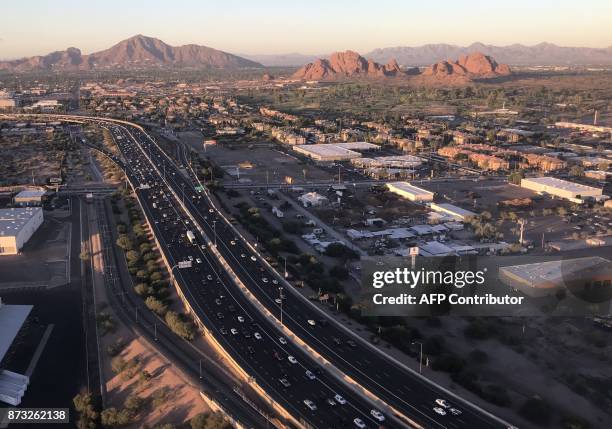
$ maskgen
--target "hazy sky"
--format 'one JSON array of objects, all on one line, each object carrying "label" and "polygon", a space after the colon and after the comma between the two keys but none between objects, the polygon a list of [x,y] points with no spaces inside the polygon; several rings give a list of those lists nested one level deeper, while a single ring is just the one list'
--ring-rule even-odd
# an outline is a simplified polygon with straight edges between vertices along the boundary
[{"label": "hazy sky", "polygon": [[41,54],[74,46],[87,53],[106,48],[123,39],[139,33],[159,38],[172,45],[196,43],[235,53],[283,53],[296,52],[312,54],[328,53],[335,50],[353,49],[364,53],[376,47],[413,46],[428,43],[447,43],[465,45],[477,41],[489,44],[534,44],[544,41],[567,46],[607,47],[612,45],[612,0],[514,0],[510,1],[442,0],[370,0],[366,1],[356,0],[267,0],[201,0],[197,1],[165,0],[22,0],[3,3],[0,30],[0,58],[13,58]]}]

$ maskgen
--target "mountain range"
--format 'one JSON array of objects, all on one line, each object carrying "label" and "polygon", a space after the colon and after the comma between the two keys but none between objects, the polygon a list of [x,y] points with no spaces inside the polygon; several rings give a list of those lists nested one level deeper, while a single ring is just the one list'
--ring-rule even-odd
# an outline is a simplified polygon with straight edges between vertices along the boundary
[{"label": "mountain range", "polygon": [[85,55],[78,48],[70,47],[63,51],[58,51],[42,56],[37,56],[8,61],[0,61],[0,70],[22,71],[37,70],[82,70],[126,68],[183,67],[222,68],[226,69],[255,67],[260,68],[261,64],[241,57],[205,46],[191,44],[174,47],[169,45],[158,39],[141,35],[137,35],[120,42],[105,50]]},{"label": "mountain range", "polygon": [[532,46],[517,44],[505,46],[498,46],[475,43],[465,47],[446,44],[430,44],[417,47],[395,47],[376,49],[365,55],[377,61],[384,61],[391,57],[396,58],[399,63],[405,66],[422,66],[452,58],[456,58],[476,51],[495,58],[501,62],[514,65],[607,65],[612,64],[612,47],[605,48],[563,47],[548,43],[542,43]]},{"label": "mountain range", "polygon": [[347,78],[398,78],[415,76],[429,83],[465,83],[478,79],[486,79],[511,75],[511,70],[507,64],[499,64],[491,57],[478,52],[472,52],[467,55],[463,55],[454,61],[446,60],[436,63],[426,68],[422,72],[417,68],[401,69],[395,59],[391,59],[384,65],[364,57],[353,51],[334,52],[327,58],[318,59],[303,66],[292,75],[292,79],[309,80],[339,80]]},{"label": "mountain range", "polygon": [[[528,66],[539,65],[612,65],[612,48],[564,47],[549,43],[542,43],[531,46],[516,44],[505,46],[488,45],[481,43],[474,43],[468,46],[460,46],[448,44],[429,44],[412,47],[405,46],[381,48],[368,52],[364,56],[380,63],[385,63],[391,58],[395,58],[401,66],[425,66],[452,58],[458,58],[471,52],[479,52],[492,57],[501,62],[513,65],[524,65]],[[260,63],[266,66],[301,66],[327,55],[305,55],[297,53],[269,55],[243,55],[243,57]]]}]

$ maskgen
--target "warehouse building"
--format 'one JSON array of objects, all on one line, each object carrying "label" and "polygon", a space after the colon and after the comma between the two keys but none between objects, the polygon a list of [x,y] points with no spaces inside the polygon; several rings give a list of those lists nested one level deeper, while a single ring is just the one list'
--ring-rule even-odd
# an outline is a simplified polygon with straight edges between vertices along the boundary
[{"label": "warehouse building", "polygon": [[592,197],[597,199],[602,196],[602,189],[597,188],[584,185],[564,180],[551,177],[537,177],[535,178],[525,178],[521,180],[521,187],[532,190],[536,192],[544,192],[552,195],[571,200],[583,199],[586,197]]},{"label": "warehouse building", "polygon": [[391,182],[386,184],[389,191],[401,196],[412,201],[433,201],[434,193],[418,187],[414,186],[407,182]]},{"label": "warehouse building", "polygon": [[563,288],[569,288],[574,292],[586,290],[595,291],[596,288],[610,288],[612,277],[612,263],[608,260],[599,256],[589,257],[550,261],[502,267],[499,268],[499,277],[502,282],[514,289],[519,290],[529,296],[537,297],[550,295]]},{"label": "warehouse building", "polygon": [[1,368],[5,363],[5,359],[15,339],[18,335],[26,321],[32,309],[31,305],[5,305],[0,297],[0,402],[15,406],[19,405],[29,383],[30,378]]},{"label": "warehouse building", "polygon": [[477,214],[468,210],[446,203],[441,203],[437,204],[433,203],[429,206],[433,211],[446,214],[457,220],[465,221],[470,217],[478,216]]},{"label": "warehouse building", "polygon": [[20,192],[14,197],[14,201],[16,205],[23,206],[41,206],[46,190],[36,189],[27,189]]},{"label": "warehouse building", "polygon": [[29,207],[27,208],[18,208],[4,209],[0,210],[0,255],[10,255],[17,254],[40,226],[43,222],[43,210],[39,207]]},{"label": "warehouse building", "polygon": [[379,150],[381,146],[365,142],[352,142],[350,143],[322,144],[306,145],[297,145],[293,146],[293,150],[306,156],[314,160],[322,162],[347,161],[363,156],[357,151]]}]

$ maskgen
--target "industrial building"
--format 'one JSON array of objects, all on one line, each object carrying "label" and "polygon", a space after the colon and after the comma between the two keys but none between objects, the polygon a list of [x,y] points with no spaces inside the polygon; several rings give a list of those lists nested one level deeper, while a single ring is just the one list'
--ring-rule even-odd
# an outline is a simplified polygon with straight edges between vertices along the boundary
[{"label": "industrial building", "polygon": [[46,191],[39,189],[25,189],[17,194],[14,198],[15,204],[21,206],[37,206],[41,205]]},{"label": "industrial building", "polygon": [[[3,304],[0,298],[0,364],[1,366],[7,353],[29,315],[32,309],[32,305],[9,305]],[[0,368],[0,401],[15,406],[19,405],[29,382],[29,378],[25,376],[6,370]]]},{"label": "industrial building", "polygon": [[346,161],[363,156],[357,151],[378,150],[381,148],[377,145],[365,142],[353,142],[351,143],[321,144],[307,145],[297,145],[293,146],[293,150],[317,161],[325,162]]},{"label": "industrial building", "polygon": [[361,168],[392,168],[405,169],[418,167],[422,164],[423,160],[419,157],[411,155],[400,155],[398,156],[385,156],[373,158],[360,158],[351,160],[351,163],[355,166]]},{"label": "industrial building", "polygon": [[418,187],[414,186],[407,182],[391,182],[386,184],[389,191],[408,199],[412,201],[433,201],[434,193]]},{"label": "industrial building", "polygon": [[571,200],[584,199],[582,198],[589,197],[598,198],[602,196],[602,189],[588,186],[551,177],[538,177],[536,178],[525,178],[521,180],[521,187],[532,190],[536,192],[544,192],[548,194]]},{"label": "industrial building", "polygon": [[0,255],[8,255],[17,254],[40,226],[43,222],[43,209],[39,207],[30,207],[26,208],[22,208],[0,209]]},{"label": "industrial building", "polygon": [[499,277],[505,284],[530,296],[536,297],[550,295],[563,288],[571,288],[574,292],[595,287],[610,287],[612,276],[612,263],[608,260],[599,256],[541,262],[528,264],[509,266],[499,268]]},{"label": "industrial building", "polygon": [[477,214],[468,210],[446,203],[441,203],[437,204],[435,203],[431,203],[430,208],[434,211],[446,214],[457,220],[465,221],[467,218],[477,216]]}]

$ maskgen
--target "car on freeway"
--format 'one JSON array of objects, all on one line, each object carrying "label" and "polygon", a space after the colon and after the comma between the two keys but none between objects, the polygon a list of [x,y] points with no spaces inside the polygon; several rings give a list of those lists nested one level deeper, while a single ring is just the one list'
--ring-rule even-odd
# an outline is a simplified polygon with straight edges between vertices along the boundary
[{"label": "car on freeway", "polygon": [[315,374],[309,370],[308,369],[305,373],[306,377],[310,380],[315,380],[316,378]]},{"label": "car on freeway", "polygon": [[445,409],[451,408],[451,406],[445,399],[441,399],[439,398],[435,400],[435,403],[439,406]]},{"label": "car on freeway", "polygon": [[275,304],[276,303],[280,305],[282,302],[283,301],[279,298],[276,298],[275,300]]},{"label": "car on freeway", "polygon": [[201,264],[202,262],[203,261],[199,258],[196,258],[196,263]]},{"label": "car on freeway", "polygon": [[255,262],[257,260],[255,256],[251,256],[250,259]]},{"label": "car on freeway", "polygon": [[231,240],[230,243],[232,245],[236,245],[236,241],[235,240]]},{"label": "car on freeway", "polygon": [[263,338],[261,334],[259,332],[255,332],[254,335],[253,335],[255,339],[260,340]]},{"label": "car on freeway", "polygon": [[335,406],[336,404],[336,403],[333,398],[329,398],[325,401],[331,406]]},{"label": "car on freeway", "polygon": [[238,330],[235,328],[231,328],[230,331],[233,334],[231,335],[236,335],[238,334]]},{"label": "car on freeway", "polygon": [[278,380],[285,388],[287,388],[291,386],[290,382],[285,378],[282,378]]},{"label": "car on freeway", "polygon": [[316,321],[312,319],[309,319],[308,322],[309,325],[314,327],[315,325],[316,327]]},{"label": "car on freeway", "polygon": [[238,322],[243,323],[244,323],[245,320],[243,316],[238,316],[237,318]]},{"label": "car on freeway", "polygon": [[293,364],[297,364],[297,360],[294,356],[290,355],[289,357],[288,355],[288,361]]},{"label": "car on freeway", "polygon": [[268,283],[268,279],[265,277],[263,277],[262,280],[263,283]]},{"label": "car on freeway", "polygon": [[443,416],[447,414],[445,409],[440,407],[433,407],[433,411],[437,413],[438,414]]},{"label": "car on freeway", "polygon": [[218,319],[223,319],[224,317],[223,313],[219,312],[216,315]]},{"label": "car on freeway", "polygon": [[359,418],[355,418],[353,421],[353,422],[355,425],[357,427],[361,429],[367,428],[364,422]]},{"label": "car on freeway", "polygon": [[212,274],[211,276],[210,274],[206,276],[207,280],[212,281],[213,279]]},{"label": "car on freeway", "polygon": [[317,409],[316,405],[310,400],[306,399],[303,401],[306,406],[312,411],[316,411]]},{"label": "car on freeway", "polygon": [[286,339],[283,337],[279,337],[279,342],[284,345],[288,344],[287,343]]},{"label": "car on freeway", "polygon": [[247,256],[243,253],[239,256],[241,256],[241,258],[245,258]]},{"label": "car on freeway", "polygon": [[221,327],[220,330],[221,334],[223,335],[227,335],[228,332],[225,327]]},{"label": "car on freeway", "polygon": [[342,405],[346,404],[347,402],[341,395],[337,394],[334,396],[334,400],[338,403]]},{"label": "car on freeway", "polygon": [[373,417],[380,422],[383,422],[385,419],[384,415],[378,410],[374,409],[373,408],[370,412],[370,413],[372,416]]},{"label": "car on freeway", "polygon": [[449,411],[452,415],[457,416],[458,416],[462,414],[462,411],[458,409],[453,407],[454,408],[450,408]]},{"label": "car on freeway", "polygon": [[272,282],[273,284],[278,285],[278,281],[275,279],[273,279]]},{"label": "car on freeway", "polygon": [[215,300],[216,305],[222,305],[222,303],[221,299],[218,298],[216,299]]}]

